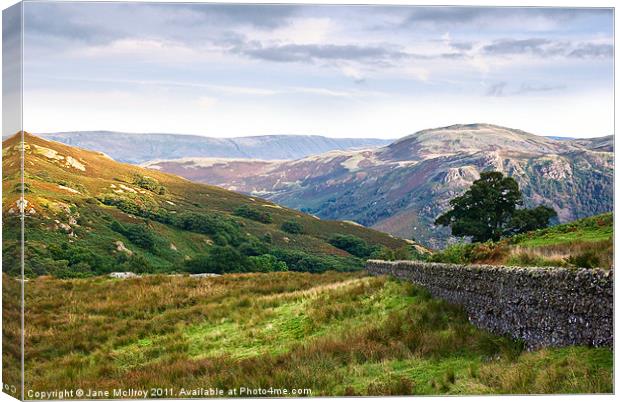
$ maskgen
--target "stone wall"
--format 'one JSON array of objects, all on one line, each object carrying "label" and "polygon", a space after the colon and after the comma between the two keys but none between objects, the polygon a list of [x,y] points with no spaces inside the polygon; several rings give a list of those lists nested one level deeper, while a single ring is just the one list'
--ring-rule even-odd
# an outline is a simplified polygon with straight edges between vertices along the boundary
[{"label": "stone wall", "polygon": [[366,268],[372,275],[388,275],[407,280],[427,288],[433,296],[441,298],[451,303],[463,306],[473,324],[497,334],[507,335],[524,340],[528,347],[579,345],[613,346],[613,272],[596,269],[530,268],[478,265],[462,265],[408,261],[393,262],[369,260]]}]

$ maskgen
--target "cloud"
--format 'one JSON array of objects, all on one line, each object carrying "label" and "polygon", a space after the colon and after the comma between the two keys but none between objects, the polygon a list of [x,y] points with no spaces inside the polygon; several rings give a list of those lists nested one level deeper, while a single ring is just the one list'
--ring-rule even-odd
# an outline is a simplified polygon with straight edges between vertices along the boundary
[{"label": "cloud", "polygon": [[294,5],[258,4],[253,5],[249,4],[178,4],[151,4],[153,8],[164,7],[170,7],[176,10],[181,10],[185,9],[200,15],[207,20],[211,22],[241,24],[245,24],[263,28],[275,28],[287,24],[289,19],[304,8],[303,7]]},{"label": "cloud", "polygon": [[566,89],[566,85],[556,85],[534,84],[522,83],[520,88],[514,94],[524,94],[533,93],[548,92],[562,90]]},{"label": "cloud", "polygon": [[509,84],[505,80],[500,82],[494,83],[488,86],[485,95],[493,97],[499,97],[523,95],[535,93],[543,93],[557,91],[566,89],[566,85],[554,84],[522,83],[517,89],[509,90]]},{"label": "cloud", "polygon": [[504,91],[508,83],[504,82],[499,82],[489,86],[486,92],[487,97],[488,96],[492,96],[499,97],[504,96]]},{"label": "cloud", "polygon": [[609,44],[600,44],[586,43],[581,45],[569,53],[568,56],[582,59],[587,58],[612,58],[614,51],[613,45]]},{"label": "cloud", "polygon": [[37,3],[35,4],[26,4],[24,8],[24,25],[26,34],[38,36],[48,39],[56,39],[69,40],[95,44],[105,43],[124,37],[123,30],[116,29],[112,26],[108,27],[100,22],[106,20],[106,16],[115,12],[115,8],[100,9],[100,13],[92,15],[88,12],[94,9],[94,4],[82,4],[83,8],[75,7],[79,4],[47,3]]},{"label": "cloud", "polygon": [[600,17],[609,18],[609,23],[612,24],[613,8],[573,8],[545,7],[534,8],[520,7],[475,7],[433,6],[429,7],[412,7],[409,15],[402,23],[406,26],[413,26],[421,24],[436,26],[440,28],[447,26],[464,25],[501,26],[507,23],[521,23],[521,30],[528,30],[531,24],[534,28],[564,23],[568,21],[586,17]]},{"label": "cloud", "polygon": [[257,41],[253,41],[238,47],[233,51],[252,58],[270,61],[285,62],[310,62],[324,60],[339,61],[360,61],[371,62],[374,64],[386,63],[392,60],[410,57],[407,53],[378,46],[344,45],[298,44],[274,45],[267,45]]},{"label": "cloud", "polygon": [[488,55],[512,55],[529,53],[544,57],[561,54],[566,51],[566,44],[562,43],[554,42],[548,39],[540,38],[531,38],[529,39],[510,39],[496,40],[491,44],[483,47],[483,52]]},{"label": "cloud", "polygon": [[568,41],[556,41],[544,38],[531,38],[527,39],[505,39],[497,40],[482,48],[482,52],[487,55],[496,56],[509,56],[514,55],[529,54],[541,57],[550,57],[557,56],[579,58],[611,58],[613,55],[613,46],[609,44],[591,43],[583,43],[575,45]]}]

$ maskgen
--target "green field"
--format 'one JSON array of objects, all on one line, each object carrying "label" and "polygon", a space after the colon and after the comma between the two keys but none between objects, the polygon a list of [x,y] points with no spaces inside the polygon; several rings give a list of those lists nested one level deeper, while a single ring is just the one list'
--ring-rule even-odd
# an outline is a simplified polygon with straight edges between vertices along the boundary
[{"label": "green field", "polygon": [[[26,283],[26,392],[76,387],[97,389],[171,387],[265,388],[310,389],[313,395],[370,395],[612,392],[612,351],[605,348],[572,347],[525,352],[519,342],[493,335],[472,326],[461,309],[430,297],[427,292],[410,284],[382,277],[367,277],[363,272],[345,273],[328,272],[321,274],[283,272],[258,274],[236,274],[201,279],[184,276],[150,276],[121,280],[100,277],[64,280],[39,277]],[[15,306],[4,305],[7,311]],[[5,276],[4,284],[12,280]]]},{"label": "green field", "polygon": [[599,242],[609,240],[613,238],[613,213],[606,213],[551,227],[515,236],[511,239],[511,243],[520,245],[526,247],[536,247],[566,244],[576,242]]},{"label": "green field", "polygon": [[457,244],[435,253],[429,260],[438,262],[463,263],[477,263],[498,264],[520,266],[555,266],[593,268],[611,268],[613,264],[613,213],[606,213],[510,237],[497,242],[466,244]]}]

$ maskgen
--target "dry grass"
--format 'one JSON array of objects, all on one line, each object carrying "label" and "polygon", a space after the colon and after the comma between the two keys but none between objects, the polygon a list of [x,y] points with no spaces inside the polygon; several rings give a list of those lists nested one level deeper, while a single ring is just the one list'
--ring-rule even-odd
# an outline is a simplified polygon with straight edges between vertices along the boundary
[{"label": "dry grass", "polygon": [[[406,283],[355,273],[329,273],[324,274],[282,273],[233,275],[203,279],[175,276],[156,276],[124,280],[97,278],[77,280],[36,279],[27,283],[26,389],[41,390],[78,387],[101,389],[167,387],[219,387],[225,389],[248,387],[310,388],[314,395],[360,395],[513,393],[525,390],[552,392],[609,391],[611,387],[611,352],[606,349],[564,349],[549,354],[523,353],[519,343],[481,331],[472,326],[461,309],[430,297],[426,291]],[[560,370],[566,355],[572,372],[546,372],[545,364]],[[536,376],[517,380],[535,369]]]}]

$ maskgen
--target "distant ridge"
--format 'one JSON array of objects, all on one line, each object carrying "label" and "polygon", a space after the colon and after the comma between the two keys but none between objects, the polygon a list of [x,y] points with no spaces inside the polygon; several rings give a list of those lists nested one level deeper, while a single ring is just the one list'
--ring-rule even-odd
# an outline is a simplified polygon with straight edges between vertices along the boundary
[{"label": "distant ridge", "polygon": [[273,135],[224,138],[205,137],[196,135],[162,134],[139,134],[105,131],[81,131],[79,132],[69,132],[36,134],[44,138],[81,148],[103,152],[118,161],[137,164],[158,159],[175,159],[191,157],[205,157],[272,160],[285,160],[298,159],[331,151],[378,147],[389,144],[392,140],[360,138],[332,138],[314,135]]},{"label": "distant ridge", "polygon": [[489,124],[473,124],[461,124],[423,130],[402,138],[386,146],[371,150],[335,151],[291,161],[255,161],[191,159],[158,161],[146,165],[152,169],[177,174],[191,180],[220,186],[239,192],[263,197],[288,207],[298,209],[325,219],[350,220],[404,238],[413,238],[430,247],[441,247],[449,240],[448,231],[433,225],[434,219],[446,210],[449,200],[465,191],[482,171],[497,170],[516,179],[523,193],[526,206],[545,204],[557,210],[561,223],[613,210],[613,136],[587,139],[559,140],[536,135],[520,130]]}]

